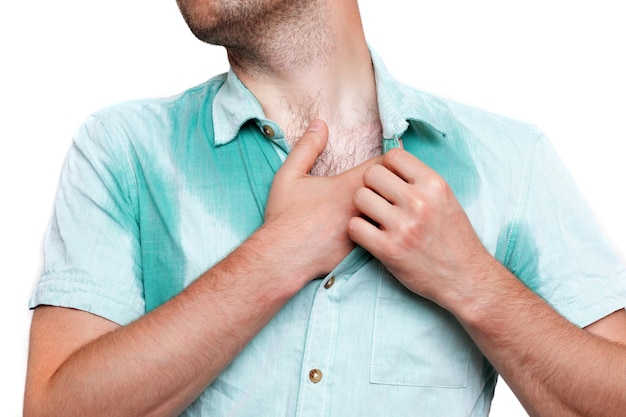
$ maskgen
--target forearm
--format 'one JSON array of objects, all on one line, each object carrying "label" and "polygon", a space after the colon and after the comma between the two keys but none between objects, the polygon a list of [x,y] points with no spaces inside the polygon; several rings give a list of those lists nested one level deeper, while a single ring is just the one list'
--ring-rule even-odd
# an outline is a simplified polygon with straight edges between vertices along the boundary
[{"label": "forearm", "polygon": [[[351,219],[348,228],[349,236],[380,260],[395,277],[410,290],[433,301],[454,314],[468,331],[481,350],[510,385],[532,416],[540,417],[567,416],[626,416],[626,345],[619,345],[577,328],[561,317],[500,264],[487,252],[465,212],[450,187],[441,176],[412,155],[400,150],[391,150],[385,156],[381,165],[371,167],[363,174],[364,187],[355,192],[354,205],[362,215]],[[626,341],[626,333],[612,328],[607,334],[622,342]],[[621,329],[626,319],[622,317],[618,322]]]},{"label": "forearm", "polygon": [[485,286],[466,310],[457,315],[479,347],[507,382],[531,416],[585,416],[612,417],[626,414],[626,347],[594,335],[569,323],[541,299],[529,290],[502,266],[489,269],[489,278],[484,281]]},{"label": "forearm", "polygon": [[131,324],[122,328],[101,318],[82,312],[73,315],[68,308],[44,309],[68,316],[38,319],[37,311],[33,319],[26,390],[25,415],[29,417],[102,415],[111,416],[176,416],[213,381],[241,350],[310,279],[330,272],[355,246],[346,234],[346,223],[356,212],[351,199],[354,191],[362,185],[363,171],[378,161],[373,159],[334,177],[318,177],[308,175],[328,141],[328,129],[323,122],[317,120],[294,146],[274,178],[266,206],[263,225],[228,257],[199,278],[179,295]]},{"label": "forearm", "polygon": [[268,242],[260,242],[258,236],[254,236],[223,261],[200,277],[177,297],[129,325],[108,333],[84,346],[68,357],[45,384],[46,388],[38,391],[38,398],[31,398],[29,409],[33,416],[46,415],[81,416],[89,415],[126,416],[176,416],[205,389],[301,286],[291,274],[282,281],[283,272],[274,265],[279,265],[266,251],[262,254],[256,248],[268,248]]}]

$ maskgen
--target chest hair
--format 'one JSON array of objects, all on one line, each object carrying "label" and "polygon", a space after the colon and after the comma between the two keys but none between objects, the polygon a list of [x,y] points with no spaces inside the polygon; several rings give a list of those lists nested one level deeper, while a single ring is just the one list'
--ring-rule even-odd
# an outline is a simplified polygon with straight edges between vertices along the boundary
[{"label": "chest hair", "polygon": [[[311,171],[311,175],[322,176],[331,176],[339,174],[364,162],[374,157],[379,156],[382,152],[382,129],[378,117],[372,117],[367,121],[348,127],[342,126],[336,131],[331,130],[329,133],[329,139],[326,147],[317,160]],[[296,134],[287,134],[287,140],[292,147],[301,136]],[[303,128],[297,130],[305,131]]]}]

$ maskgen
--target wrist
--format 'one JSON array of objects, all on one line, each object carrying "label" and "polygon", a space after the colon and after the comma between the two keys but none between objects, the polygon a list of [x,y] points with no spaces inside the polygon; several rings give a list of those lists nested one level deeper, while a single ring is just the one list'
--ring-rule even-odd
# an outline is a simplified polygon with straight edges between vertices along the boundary
[{"label": "wrist", "polygon": [[[264,224],[252,234],[238,249],[242,254],[243,260],[250,260],[254,265],[255,271],[263,275],[259,278],[265,282],[264,287],[290,298],[300,291],[305,284],[313,278],[313,274],[306,270],[306,265],[300,265],[299,261],[303,258],[291,247],[285,234]],[[298,251],[303,246],[300,242]]]},{"label": "wrist", "polygon": [[475,327],[490,326],[491,321],[502,313],[503,305],[507,305],[507,299],[517,293],[525,288],[523,284],[509,271],[488,253],[479,263],[475,265],[468,274],[467,285],[462,286],[447,302],[446,308],[454,314],[461,323],[468,326]]}]

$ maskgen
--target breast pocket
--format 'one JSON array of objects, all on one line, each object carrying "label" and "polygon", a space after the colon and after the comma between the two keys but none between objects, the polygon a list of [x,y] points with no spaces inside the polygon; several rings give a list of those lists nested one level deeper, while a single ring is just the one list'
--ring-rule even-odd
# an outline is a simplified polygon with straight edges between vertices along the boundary
[{"label": "breast pocket", "polygon": [[453,315],[437,305],[409,291],[401,284],[381,265],[379,269],[379,279],[374,317],[370,377],[370,383],[427,387],[460,388],[466,386],[471,355],[474,343]]}]

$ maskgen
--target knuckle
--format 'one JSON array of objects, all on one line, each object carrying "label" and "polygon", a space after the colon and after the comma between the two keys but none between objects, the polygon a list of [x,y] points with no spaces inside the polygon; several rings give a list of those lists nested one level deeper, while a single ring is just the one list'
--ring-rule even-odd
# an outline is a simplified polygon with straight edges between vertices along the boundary
[{"label": "knuckle", "polygon": [[448,191],[448,185],[446,181],[441,177],[437,175],[433,175],[427,182],[427,186],[430,191],[436,195],[447,195]]},{"label": "knuckle", "polygon": [[364,201],[367,197],[368,189],[362,187],[358,189],[357,189],[355,193],[354,192],[353,201],[355,205],[355,206],[360,207]]},{"label": "knuckle", "polygon": [[425,209],[426,203],[424,199],[420,194],[414,193],[406,196],[406,201],[408,206],[409,212],[413,214],[413,216],[418,216],[423,213]]},{"label": "knuckle", "polygon": [[347,232],[349,236],[355,236],[361,229],[359,221],[357,217],[353,217],[348,220],[347,227]]},{"label": "knuckle", "polygon": [[397,238],[392,240],[388,239],[385,243],[384,248],[384,252],[387,259],[393,263],[396,263],[402,260],[405,255],[406,257],[406,251],[404,247]]},{"label": "knuckle", "polygon": [[421,236],[423,231],[423,223],[419,218],[413,217],[406,218],[394,228],[394,233],[388,235],[384,243],[384,251],[387,258],[392,261],[397,262],[409,256],[419,244],[419,236]]},{"label": "knuckle", "polygon": [[377,175],[379,171],[382,167],[379,165],[372,165],[365,169],[365,170],[362,177],[364,185],[369,185],[372,183],[372,179]]},{"label": "knuckle", "polygon": [[387,166],[393,166],[395,162],[396,161],[401,157],[403,153],[400,149],[395,148],[390,150],[383,156],[383,164]]},{"label": "knuckle", "polygon": [[423,225],[422,221],[418,218],[412,217],[405,222],[402,229],[402,233],[398,237],[399,242],[401,247],[409,247],[413,246],[416,236],[420,236],[422,233]]}]

